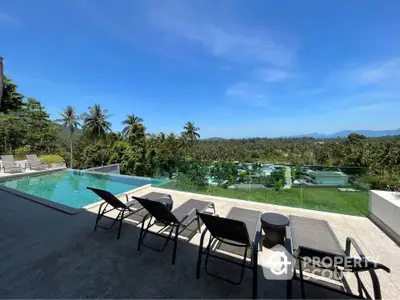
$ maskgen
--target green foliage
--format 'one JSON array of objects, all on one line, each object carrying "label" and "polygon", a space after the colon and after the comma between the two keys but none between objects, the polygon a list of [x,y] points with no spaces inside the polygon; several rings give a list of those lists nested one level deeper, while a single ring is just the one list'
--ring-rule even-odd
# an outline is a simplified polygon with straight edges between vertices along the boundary
[{"label": "green foliage", "polygon": [[138,132],[136,131],[140,131],[144,132],[145,130],[145,128],[142,123],[144,121],[143,118],[136,116],[133,114],[129,115],[127,115],[127,119],[126,119],[121,123],[126,126],[123,128],[122,135],[125,137],[129,137],[132,133],[135,134]]},{"label": "green foliage", "polygon": [[358,142],[362,140],[364,140],[367,138],[363,135],[358,133],[352,133],[348,135],[348,141],[351,143]]},{"label": "green foliage", "polygon": [[3,83],[4,83],[3,89],[3,93],[1,101],[0,112],[7,114],[7,113],[12,112],[18,111],[23,105],[23,101],[24,95],[18,92],[17,89],[17,85],[13,83],[11,79],[4,75]]},{"label": "green foliage", "polygon": [[0,143],[0,153],[9,153],[14,152],[11,150],[24,146],[30,146],[31,152],[41,154],[55,152],[57,146],[56,129],[54,123],[49,120],[49,116],[40,102],[32,98],[28,98],[19,111],[9,113],[0,118],[0,135],[2,138],[2,143]]},{"label": "green foliage", "polygon": [[126,152],[130,149],[130,145],[127,141],[123,140],[119,141],[118,141],[112,146],[111,150],[111,154],[107,164],[111,164],[120,163],[123,161],[123,157]]},{"label": "green foliage", "polygon": [[297,177],[296,170],[296,169],[292,167],[291,170],[291,176],[293,180],[297,178],[296,175]]},{"label": "green foliage", "polygon": [[13,151],[14,157],[17,160],[25,160],[27,155],[31,153],[30,147],[26,146],[21,146]]},{"label": "green foliage", "polygon": [[[60,141],[64,143],[69,143],[71,138],[70,132],[68,128],[63,128],[63,127],[59,125],[55,128],[57,128],[57,136]],[[72,140],[75,141],[83,135],[83,130],[78,128],[78,129],[75,130],[73,135],[72,136]]]},{"label": "green foliage", "polygon": [[[214,164],[213,168],[211,168],[210,175],[214,177],[216,182],[221,186],[222,184],[226,187],[235,183],[237,175],[238,175],[237,167],[235,164],[227,162],[222,162]],[[226,183],[224,182],[227,181]]]},{"label": "green foliage", "polygon": [[375,176],[368,176],[367,178],[367,182],[369,186],[370,189],[385,190],[395,190],[396,187],[400,187],[400,182],[395,181],[388,178],[382,178]]},{"label": "green foliage", "polygon": [[284,184],[285,176],[285,172],[284,168],[280,168],[282,169],[276,169],[268,176],[262,177],[262,184],[266,187],[272,187],[276,189],[279,186],[278,190]]},{"label": "green foliage", "polygon": [[111,132],[111,123],[106,120],[110,117],[106,109],[102,109],[99,104],[95,104],[91,107],[89,107],[89,113],[85,113],[83,116],[84,122],[84,128],[87,132],[90,137],[97,141],[97,140],[105,137],[107,133]]},{"label": "green foliage", "polygon": [[82,154],[82,159],[81,168],[84,169],[90,168],[96,166],[103,166],[107,164],[109,155],[109,148],[104,143],[100,142],[96,143],[97,144],[86,146]]},{"label": "green foliage", "polygon": [[187,161],[182,164],[177,177],[176,180],[177,187],[182,190],[192,191],[204,189],[207,185],[208,178],[209,172],[207,164],[200,162],[191,161]]},{"label": "green foliage", "polygon": [[41,155],[39,158],[42,162],[47,164],[56,163],[63,163],[65,161],[64,158],[59,155],[53,154],[49,154],[47,155]]},{"label": "green foliage", "polygon": [[39,101],[33,98],[28,98],[23,111],[23,115],[22,119],[26,127],[26,144],[30,145],[32,153],[50,153],[55,151],[56,147],[56,128],[53,122],[49,121],[49,115]]},{"label": "green foliage", "polygon": [[[31,152],[39,155],[57,153],[63,157],[69,166],[72,161],[72,168],[83,169],[111,163],[120,163],[122,173],[131,175],[165,177],[173,178],[178,173],[178,184],[200,188],[204,187],[211,173],[220,184],[226,181],[226,186],[236,182],[245,183],[261,183],[267,187],[276,188],[285,185],[285,170],[275,171],[269,176],[261,176],[259,162],[298,165],[322,165],[321,170],[332,170],[329,166],[342,166],[333,169],[342,171],[349,175],[349,179],[352,184],[360,186],[370,186],[374,188],[391,189],[400,181],[400,138],[384,138],[372,139],[356,133],[350,134],[347,139],[334,139],[318,140],[311,138],[287,138],[269,139],[263,138],[241,139],[218,139],[200,140],[199,128],[192,122],[187,122],[184,126],[181,136],[166,133],[148,134],[141,118],[133,114],[127,116],[123,123],[125,127],[122,134],[112,133],[107,111],[96,104],[89,108],[89,112],[84,114],[83,129],[79,129],[79,114],[69,105],[61,114],[61,119],[57,121],[59,125],[49,119],[49,115],[39,101],[33,98],[26,98],[18,92],[17,85],[5,76],[0,121],[0,154],[13,152],[17,156],[24,156],[28,147]],[[307,178],[311,179],[310,174],[306,174],[299,168],[291,168],[292,179]],[[228,161],[250,162],[251,166],[245,164],[239,167],[245,171],[238,174],[236,166]],[[193,161],[205,161],[214,163],[197,163]],[[72,159],[72,153],[78,154]]]},{"label": "green foliage", "polygon": [[76,112],[75,108],[71,106],[68,106],[60,113],[62,118],[61,119],[57,119],[56,122],[60,124],[63,129],[67,129],[69,133],[69,139],[71,140],[74,133],[81,125],[79,121],[79,117]]},{"label": "green foliage", "polygon": [[279,180],[275,182],[274,187],[275,191],[279,191],[283,185],[284,181],[284,179],[282,178],[280,179]]},{"label": "green foliage", "polygon": [[200,138],[200,134],[197,132],[201,129],[197,127],[196,128],[193,122],[187,122],[184,127],[184,131],[181,134],[184,140],[191,146],[193,146],[197,140],[198,139]]},{"label": "green foliage", "polygon": [[0,118],[0,135],[1,139],[0,148],[0,153],[8,154],[12,153],[12,149],[18,148],[24,145],[26,140],[26,129],[25,125],[20,118],[14,114],[9,114]]},{"label": "green foliage", "polygon": [[242,172],[240,172],[239,175],[238,182],[241,183],[245,183],[247,178],[248,172],[244,171]]}]

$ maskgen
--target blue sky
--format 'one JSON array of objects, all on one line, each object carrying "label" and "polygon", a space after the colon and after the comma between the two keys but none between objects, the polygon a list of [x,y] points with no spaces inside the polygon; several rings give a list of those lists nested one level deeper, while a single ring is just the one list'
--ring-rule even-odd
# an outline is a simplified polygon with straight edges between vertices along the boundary
[{"label": "blue sky", "polygon": [[400,107],[400,0],[372,1],[359,0],[349,1],[244,1],[195,1],[67,0],[63,1],[25,0],[8,1],[0,0],[0,26],[1,42],[0,53],[5,59],[5,72],[17,83],[24,94],[35,97],[43,103],[54,119],[65,105],[74,105],[80,113],[96,102],[110,111],[114,131],[123,129],[121,122],[127,113],[134,113],[144,118],[149,132],[179,132],[186,121],[193,121],[201,128],[201,136],[243,137],[266,136],[272,137],[316,132],[329,133],[345,129],[394,129],[400,127],[399,111]]}]

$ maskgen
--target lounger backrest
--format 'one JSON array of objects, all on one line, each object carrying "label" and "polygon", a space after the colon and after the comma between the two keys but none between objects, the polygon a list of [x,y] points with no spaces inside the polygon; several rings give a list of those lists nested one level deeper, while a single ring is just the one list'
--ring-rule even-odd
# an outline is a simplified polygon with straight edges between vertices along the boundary
[{"label": "lounger backrest", "polygon": [[198,214],[212,236],[220,240],[228,240],[238,242],[249,246],[251,244],[248,231],[245,223],[241,221],[236,220],[202,213],[198,213]]},{"label": "lounger backrest", "polygon": [[91,190],[95,193],[101,198],[115,208],[126,208],[126,205],[118,199],[111,193],[105,190],[89,187],[86,188],[90,190]]},{"label": "lounger backrest", "polygon": [[13,155],[2,155],[1,157],[3,165],[8,166],[15,166],[15,162],[14,157]]},{"label": "lounger backrest", "polygon": [[41,163],[39,159],[36,154],[31,154],[33,155],[26,155],[27,159],[30,164],[39,164]]},{"label": "lounger backrest", "polygon": [[156,220],[165,224],[176,223],[174,224],[179,223],[179,221],[172,213],[165,204],[164,204],[160,202],[133,196],[132,198],[138,201]]}]

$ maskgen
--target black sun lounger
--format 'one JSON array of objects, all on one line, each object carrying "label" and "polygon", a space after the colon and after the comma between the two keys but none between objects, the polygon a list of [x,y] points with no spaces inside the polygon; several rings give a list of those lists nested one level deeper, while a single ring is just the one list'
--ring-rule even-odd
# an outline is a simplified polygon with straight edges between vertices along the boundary
[{"label": "black sun lounger", "polygon": [[[127,203],[124,203],[117,198],[111,193],[107,191],[100,189],[89,187],[87,189],[91,190],[95,193],[101,198],[105,201],[99,207],[94,230],[98,227],[108,230],[112,228],[116,222],[119,222],[119,226],[117,238],[119,239],[120,237],[122,225],[124,219],[130,217],[135,214],[140,215],[140,220],[135,220],[139,222],[143,221],[143,217],[148,213],[144,213],[142,205],[135,200],[129,202],[127,194],[126,196]],[[166,194],[156,193],[150,193],[142,197],[148,197],[155,200],[170,196]],[[104,217],[113,220],[112,224],[108,227],[104,227],[99,225],[99,221]],[[107,214],[115,210],[119,212],[116,217],[107,216]]]},{"label": "black sun lounger", "polygon": [[[202,234],[199,247],[196,278],[200,278],[200,272],[202,259],[202,255],[205,254],[205,270],[207,274],[233,284],[240,284],[243,280],[245,268],[250,268],[253,273],[253,278],[252,297],[257,299],[257,279],[258,263],[257,259],[259,246],[261,248],[260,238],[261,234],[261,224],[260,222],[261,212],[235,207],[233,207],[226,218],[199,213],[198,214],[205,225],[207,229]],[[207,268],[209,257],[223,260],[241,266],[241,273],[239,279],[235,281],[227,278],[224,278],[216,274],[209,272]],[[210,253],[216,241],[217,245],[214,250],[220,250],[243,256],[241,263],[234,260],[223,257],[215,253]],[[207,230],[210,234],[209,243],[203,251],[203,244]],[[248,250],[250,250],[250,263],[247,261],[248,255]]]},{"label": "black sun lounger", "polygon": [[[171,212],[166,205],[161,202],[154,201],[140,197],[132,197],[136,200],[148,211],[150,219],[145,228],[144,222],[143,220],[137,248],[138,252],[142,245],[146,247],[160,252],[164,251],[169,241],[173,239],[174,244],[172,260],[172,264],[175,264],[177,247],[178,236],[195,221],[197,221],[197,231],[201,232],[200,223],[196,211],[203,212],[210,208],[215,212],[214,204],[210,202],[191,199],[187,201]],[[144,240],[148,232],[150,233],[166,239],[166,240],[162,248],[158,248],[145,244]],[[160,225],[162,228],[156,232],[148,231],[153,225]],[[166,236],[162,233],[169,227],[169,234]],[[174,233],[174,237],[172,237],[172,233]]]},{"label": "black sun lounger", "polygon": [[[354,239],[349,237],[346,240],[346,250],[343,249],[328,222],[324,220],[300,217],[291,215],[290,218],[290,225],[287,229],[286,238],[286,249],[293,255],[296,260],[296,268],[293,279],[300,281],[302,299],[306,298],[305,283],[318,286],[347,297],[362,299],[373,299],[367,290],[360,277],[360,272],[368,272],[371,278],[374,296],[374,299],[381,299],[381,294],[380,285],[375,270],[380,269],[390,273],[390,269],[381,264],[368,261],[362,250]],[[353,294],[342,272],[350,272],[354,274],[356,278],[358,287],[358,295]],[[287,287],[287,297],[289,300],[292,296],[292,280],[289,279]],[[324,276],[324,270],[328,270],[332,271],[328,282]],[[350,256],[351,249],[352,245],[358,254],[357,258]],[[304,279],[306,271],[314,275],[308,280]]]}]

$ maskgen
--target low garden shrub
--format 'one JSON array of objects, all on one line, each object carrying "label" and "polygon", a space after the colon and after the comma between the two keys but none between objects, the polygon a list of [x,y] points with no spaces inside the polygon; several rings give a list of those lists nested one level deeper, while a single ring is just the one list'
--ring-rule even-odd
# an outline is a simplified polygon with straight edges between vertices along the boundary
[{"label": "low garden shrub", "polygon": [[41,161],[48,164],[53,163],[61,163],[65,162],[64,158],[59,155],[55,154],[51,154],[53,155],[41,155],[40,158]]}]

